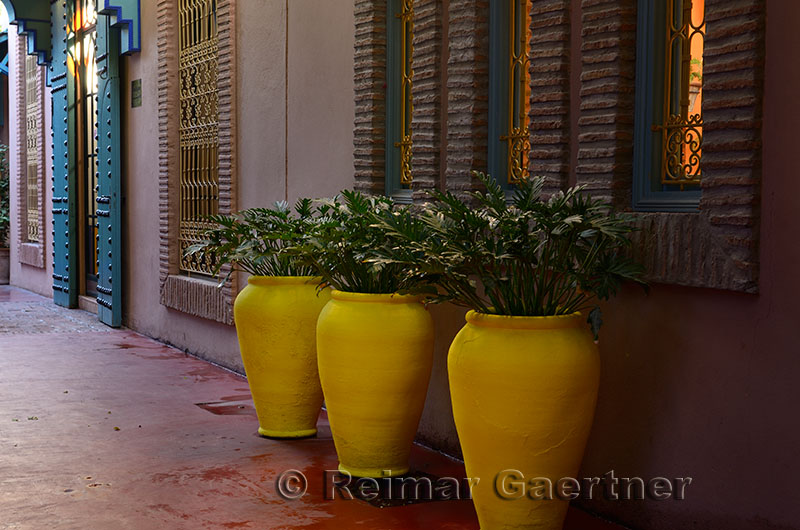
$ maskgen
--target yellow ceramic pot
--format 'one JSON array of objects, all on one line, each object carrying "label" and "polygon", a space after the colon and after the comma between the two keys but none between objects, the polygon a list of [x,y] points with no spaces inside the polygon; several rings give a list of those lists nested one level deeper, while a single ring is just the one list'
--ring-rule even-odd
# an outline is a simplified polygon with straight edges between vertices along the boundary
[{"label": "yellow ceramic pot", "polygon": [[317,287],[320,279],[311,277],[283,277],[251,276],[246,287],[237,296],[234,306],[234,316],[242,358],[259,421],[259,434],[269,437],[288,438],[311,436],[316,434],[316,424],[323,398],[317,369],[315,332],[317,317],[330,297],[328,288],[318,294]]},{"label": "yellow ceramic pot", "polygon": [[[561,478],[576,478],[593,418],[599,382],[600,361],[597,348],[581,314],[547,317],[516,317],[480,314],[470,310],[466,317],[467,323],[452,342],[448,358],[448,368],[454,418],[463,451],[468,476],[480,479],[471,491],[482,530],[521,529],[554,530],[562,528],[568,505],[571,489],[557,490]],[[548,480],[552,485],[552,495],[547,488]]]},{"label": "yellow ceramic pot", "polygon": [[320,314],[317,327],[318,363],[331,428],[339,459],[339,469],[359,477],[380,477],[401,475],[407,472],[409,455],[423,408],[431,371],[434,339],[432,318],[417,296],[349,293],[334,290],[330,301]]}]

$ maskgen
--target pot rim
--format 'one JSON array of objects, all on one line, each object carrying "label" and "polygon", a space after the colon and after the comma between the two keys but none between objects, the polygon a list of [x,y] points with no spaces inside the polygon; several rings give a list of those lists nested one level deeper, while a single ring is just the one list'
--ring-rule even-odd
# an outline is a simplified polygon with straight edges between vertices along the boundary
[{"label": "pot rim", "polygon": [[470,324],[481,327],[513,329],[526,329],[530,330],[543,329],[555,329],[579,327],[584,322],[582,312],[577,312],[566,315],[532,316],[515,316],[481,313],[474,310],[469,310],[464,319]]},{"label": "pot rim", "polygon": [[420,303],[424,297],[423,295],[403,295],[396,293],[364,293],[340,291],[335,289],[330,293],[333,300],[372,303]]},{"label": "pot rim", "polygon": [[321,282],[322,278],[318,276],[266,276],[252,275],[248,277],[248,284],[260,286],[275,285],[298,285],[311,284],[315,285]]}]

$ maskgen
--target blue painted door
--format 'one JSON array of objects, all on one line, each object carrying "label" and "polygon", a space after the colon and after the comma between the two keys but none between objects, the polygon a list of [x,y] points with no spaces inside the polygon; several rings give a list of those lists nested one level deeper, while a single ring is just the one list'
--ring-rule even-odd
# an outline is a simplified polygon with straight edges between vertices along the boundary
[{"label": "blue painted door", "polygon": [[98,187],[95,212],[98,223],[98,264],[97,297],[99,320],[116,328],[122,324],[122,264],[121,223],[122,194],[121,181],[121,86],[119,66],[120,58],[120,31],[111,26],[110,16],[99,15],[97,23],[98,121],[97,129],[98,133]]},{"label": "blue painted door", "polygon": [[[69,50],[81,49],[81,33],[70,25],[77,19],[74,15],[75,0],[68,2],[56,2],[51,5],[53,58],[50,71],[53,107],[53,218],[54,300],[56,304],[76,308],[80,286],[80,260],[85,248],[93,248],[84,241],[84,249],[80,249],[79,178],[89,162],[78,151],[81,128],[78,122],[86,108],[80,106],[76,74],[81,57],[72,57]],[[112,327],[119,327],[122,321],[121,160],[121,87],[119,66],[120,58],[120,30],[111,26],[112,16],[99,14],[96,21],[97,45],[95,64],[98,79],[97,94],[97,166],[95,170],[96,187],[93,193],[83,194],[85,202],[92,196],[95,204],[84,204],[84,210],[91,210],[96,218],[97,234],[86,229],[83,239],[95,237],[97,253],[84,260],[84,267],[96,257],[98,318]]]},{"label": "blue painted door", "polygon": [[79,252],[77,213],[77,154],[76,150],[77,124],[74,110],[75,102],[75,80],[73,63],[68,55],[68,46],[74,43],[74,33],[68,25],[68,18],[71,8],[66,2],[55,2],[51,4],[52,35],[52,60],[50,70],[50,77],[52,100],[52,161],[53,225],[52,236],[54,268],[53,277],[54,300],[56,304],[67,307],[76,307],[78,302],[78,262]]}]

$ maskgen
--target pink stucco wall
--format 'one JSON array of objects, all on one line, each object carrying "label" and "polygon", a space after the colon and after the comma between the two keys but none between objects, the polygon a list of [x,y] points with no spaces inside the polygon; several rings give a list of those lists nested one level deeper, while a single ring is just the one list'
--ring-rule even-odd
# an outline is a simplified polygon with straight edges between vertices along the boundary
[{"label": "pink stucco wall", "polygon": [[[124,184],[125,192],[124,215],[126,228],[124,244],[125,248],[124,324],[131,328],[218,362],[236,368],[239,356],[235,333],[227,326],[196,318],[168,309],[160,304],[159,267],[158,138],[156,15],[156,4],[154,0],[144,0],[142,4],[142,51],[123,61],[127,82],[123,97],[123,121],[126,130],[124,164]],[[142,79],[142,107],[130,108],[130,80]]]},{"label": "pink stucco wall", "polygon": [[[237,208],[269,205],[277,200],[296,200],[300,195],[329,196],[352,184],[353,51],[353,3],[343,0],[321,3],[310,0],[296,0],[279,2],[240,2],[236,3],[237,73]],[[125,60],[127,80],[142,79],[143,106],[130,109],[130,93],[124,94],[126,132],[125,188],[126,248],[125,325],[234,369],[242,370],[234,327],[192,317],[159,304],[158,260],[159,252],[158,193],[157,33],[156,0],[142,0],[142,51]],[[325,83],[308,81],[322,76]]]}]

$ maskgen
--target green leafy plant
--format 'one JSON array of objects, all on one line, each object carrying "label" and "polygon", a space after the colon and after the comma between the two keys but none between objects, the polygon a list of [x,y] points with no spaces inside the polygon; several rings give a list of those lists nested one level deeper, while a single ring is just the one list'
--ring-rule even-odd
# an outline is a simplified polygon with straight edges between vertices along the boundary
[{"label": "green leafy plant", "polygon": [[692,68],[690,74],[690,82],[695,80],[702,81],[703,76],[702,72],[703,64],[702,60],[696,58],[692,58],[690,62],[691,66],[696,68]]},{"label": "green leafy plant", "polygon": [[[491,177],[476,173],[487,191],[469,193],[469,202],[449,192],[430,191],[431,201],[419,215],[407,209],[382,218],[379,222],[388,234],[377,261],[402,275],[401,284],[417,283],[434,284],[440,287],[436,301],[447,300],[483,313],[519,316],[544,316],[569,314],[591,308],[595,299],[606,299],[616,294],[622,281],[629,280],[641,283],[642,268],[624,253],[633,229],[630,216],[614,212],[608,203],[585,194],[581,186],[555,194],[547,200],[542,199],[543,178],[531,178],[518,186],[509,202],[504,191]],[[599,309],[589,315],[596,332],[600,322]]]},{"label": "green leafy plant", "polygon": [[318,214],[310,199],[301,199],[295,204],[293,212],[286,202],[277,202],[273,208],[254,208],[245,210],[235,215],[221,215],[211,216],[207,219],[216,226],[205,231],[205,241],[188,247],[186,254],[199,254],[214,264],[213,273],[217,275],[225,264],[233,265],[232,270],[239,269],[254,275],[267,276],[309,276],[314,274],[314,269],[310,266],[299,263],[296,257],[283,252],[284,247],[298,243],[309,231],[315,228],[314,216]]},{"label": "green leafy plant", "polygon": [[8,150],[6,145],[0,144],[0,249],[7,246],[8,231],[10,224],[10,211],[9,188]]},{"label": "green leafy plant", "polygon": [[306,232],[300,242],[286,250],[302,262],[310,266],[323,278],[323,283],[341,291],[351,292],[389,294],[397,292],[418,293],[425,289],[417,277],[403,274],[402,265],[380,260],[378,251],[386,242],[387,234],[381,219],[390,218],[399,211],[390,198],[376,196],[367,196],[357,191],[346,190],[332,199],[318,199],[320,215],[316,220],[315,230]]}]

